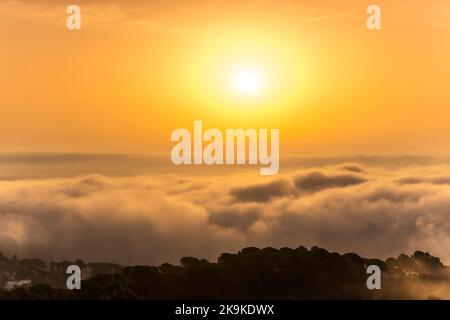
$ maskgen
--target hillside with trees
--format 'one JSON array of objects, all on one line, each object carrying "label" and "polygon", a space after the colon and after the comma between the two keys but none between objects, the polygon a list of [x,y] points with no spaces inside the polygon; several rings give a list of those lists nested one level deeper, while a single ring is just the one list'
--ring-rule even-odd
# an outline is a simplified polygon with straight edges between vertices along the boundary
[{"label": "hillside with trees", "polygon": [[[182,257],[178,266],[166,263],[159,266],[133,266],[123,267],[116,264],[104,263],[86,263],[80,260],[72,262],[68,261],[46,263],[38,259],[20,259],[16,257],[8,258],[0,253],[0,284],[4,289],[0,290],[0,299],[430,299],[449,298],[450,288],[450,268],[442,264],[440,259],[424,252],[417,251],[411,256],[404,254],[384,260],[363,258],[354,253],[341,254],[316,247],[309,249],[302,246],[295,248],[245,248],[237,253],[222,253],[215,263],[193,257]],[[67,274],[64,272],[69,264],[76,264],[80,266],[83,274],[82,289],[69,291],[66,287]],[[368,290],[366,284],[368,276],[366,272],[367,265],[379,265],[382,272],[382,290]]]}]

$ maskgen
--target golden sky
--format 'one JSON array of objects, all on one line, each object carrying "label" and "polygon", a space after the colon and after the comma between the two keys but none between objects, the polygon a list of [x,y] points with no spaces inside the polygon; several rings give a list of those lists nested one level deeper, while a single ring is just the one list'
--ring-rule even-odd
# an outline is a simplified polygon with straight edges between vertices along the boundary
[{"label": "golden sky", "polygon": [[[282,152],[445,152],[450,146],[450,4],[449,0],[421,1],[377,1],[382,10],[382,31],[369,31],[366,27],[366,7],[374,1],[314,0],[256,0],[124,1],[7,1],[0,2],[0,151],[22,150],[123,152],[134,151],[167,151],[171,148],[170,133],[180,127],[192,128],[194,120],[202,120],[205,127],[226,128],[279,128]],[[261,79],[261,87],[257,95],[244,95],[231,86],[233,77],[247,69],[254,70]],[[79,32],[66,30],[66,6],[78,3],[82,11],[82,28]]]}]

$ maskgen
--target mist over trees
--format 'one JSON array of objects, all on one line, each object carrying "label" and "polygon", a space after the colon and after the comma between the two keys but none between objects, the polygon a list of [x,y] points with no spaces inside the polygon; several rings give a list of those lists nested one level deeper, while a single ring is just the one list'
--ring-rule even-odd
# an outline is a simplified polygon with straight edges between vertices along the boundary
[{"label": "mist over trees", "polygon": [[[396,258],[389,258],[385,260],[363,258],[354,253],[338,254],[315,246],[310,249],[300,246],[296,248],[285,248],[277,249],[269,247],[262,249],[251,247],[245,248],[237,253],[224,253],[219,256],[216,263],[194,257],[182,257],[178,266],[166,263],[159,266],[133,266],[123,267],[115,264],[103,263],[89,263],[79,260],[73,262],[67,261],[46,263],[38,259],[26,259],[8,258],[0,253],[0,284],[4,285],[13,274],[15,280],[31,280],[31,284],[0,291],[0,299],[420,299],[449,298],[450,288],[450,268],[442,264],[440,259],[424,252],[417,251],[412,255],[401,254]],[[66,269],[69,264],[78,264],[83,271],[82,289],[69,291],[64,285],[67,278]],[[366,269],[368,265],[378,265],[382,271],[381,290],[369,290],[366,285],[367,276]]]}]

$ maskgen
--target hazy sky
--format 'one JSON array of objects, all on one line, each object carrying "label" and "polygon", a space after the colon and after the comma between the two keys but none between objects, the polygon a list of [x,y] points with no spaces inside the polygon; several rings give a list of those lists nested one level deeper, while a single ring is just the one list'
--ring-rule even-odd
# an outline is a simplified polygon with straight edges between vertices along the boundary
[{"label": "hazy sky", "polygon": [[[175,1],[74,1],[82,8],[82,31],[68,31],[65,26],[67,1],[4,1],[0,2],[0,143],[2,151],[21,150],[78,151],[170,151],[170,132],[179,127],[191,128],[194,120],[203,120],[205,127],[228,128],[280,128],[282,150],[314,152],[379,152],[390,151],[413,152],[444,152],[450,145],[450,91],[448,87],[450,80],[450,4],[447,0],[423,1],[377,1],[382,10],[382,31],[369,31],[366,27],[366,7],[374,1],[345,1],[341,0],[301,1],[266,0],[262,1],[207,0]],[[232,75],[247,68],[257,71],[262,81],[261,91],[253,97],[243,96],[231,88]]]}]

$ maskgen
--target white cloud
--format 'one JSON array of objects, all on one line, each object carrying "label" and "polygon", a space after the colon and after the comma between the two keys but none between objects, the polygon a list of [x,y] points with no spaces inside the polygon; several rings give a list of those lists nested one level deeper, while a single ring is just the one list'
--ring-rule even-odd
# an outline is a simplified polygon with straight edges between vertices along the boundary
[{"label": "white cloud", "polygon": [[[403,252],[410,253],[416,250],[424,250],[440,257],[447,263],[450,259],[450,185],[446,184],[444,177],[450,174],[449,166],[435,165],[391,170],[363,166],[354,162],[291,172],[274,178],[261,177],[256,173],[212,177],[196,177],[169,175],[157,175],[122,178],[93,175],[65,178],[1,181],[0,189],[0,249],[6,253],[57,259],[70,259],[81,258],[91,261],[111,261],[126,264],[175,262],[183,256],[189,255],[214,259],[222,252],[238,250],[246,246],[280,246],[316,245],[342,252],[354,251],[365,256],[386,258]],[[407,177],[415,178],[405,183]]]}]

